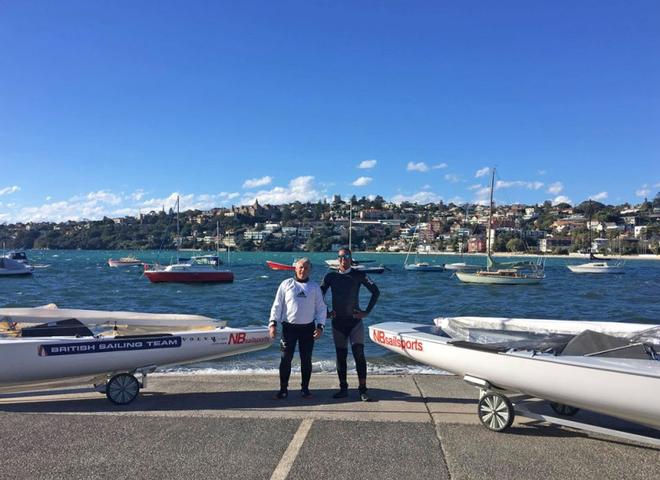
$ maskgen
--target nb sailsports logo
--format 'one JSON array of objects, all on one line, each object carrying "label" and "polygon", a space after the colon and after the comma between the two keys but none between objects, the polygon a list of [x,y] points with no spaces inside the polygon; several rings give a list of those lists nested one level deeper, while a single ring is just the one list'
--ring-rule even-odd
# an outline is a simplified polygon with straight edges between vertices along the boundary
[{"label": "nb sailsports logo", "polygon": [[418,340],[408,340],[404,339],[391,335],[387,335],[384,331],[378,330],[374,330],[373,338],[376,342],[384,345],[388,345],[407,350],[423,351],[423,343]]},{"label": "nb sailsports logo", "polygon": [[49,344],[39,345],[39,356],[54,356],[93,353],[102,353],[122,351],[127,351],[170,348],[177,348],[181,346],[181,337],[162,337],[158,338],[153,338],[117,340],[111,340],[88,342]]}]

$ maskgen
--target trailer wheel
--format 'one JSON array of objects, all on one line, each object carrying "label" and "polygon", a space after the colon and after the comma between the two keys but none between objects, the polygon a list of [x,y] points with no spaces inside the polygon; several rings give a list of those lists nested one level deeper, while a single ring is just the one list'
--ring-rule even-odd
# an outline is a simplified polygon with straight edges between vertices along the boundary
[{"label": "trailer wheel", "polygon": [[485,427],[493,431],[501,432],[510,427],[513,422],[515,416],[515,412],[512,403],[506,396],[495,393],[487,393],[479,400],[478,407],[478,415],[481,422]]},{"label": "trailer wheel", "polygon": [[554,412],[560,415],[565,416],[573,416],[579,412],[579,408],[555,402],[551,402],[550,405]]},{"label": "trailer wheel", "polygon": [[121,373],[116,375],[115,375],[107,382],[106,389],[106,396],[113,404],[124,405],[130,403],[137,397],[139,390],[139,382],[132,374],[126,373]]}]

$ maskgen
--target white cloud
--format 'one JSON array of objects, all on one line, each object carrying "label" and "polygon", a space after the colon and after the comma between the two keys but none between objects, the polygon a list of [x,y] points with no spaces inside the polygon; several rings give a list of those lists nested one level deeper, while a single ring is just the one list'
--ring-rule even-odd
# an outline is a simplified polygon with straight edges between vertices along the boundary
[{"label": "white cloud", "polygon": [[377,163],[377,160],[365,160],[360,163],[357,168],[362,169],[370,169],[375,167]]},{"label": "white cloud", "polygon": [[249,195],[245,195],[241,200],[242,204],[253,204],[256,198],[262,204],[278,204],[289,203],[297,200],[301,202],[315,201],[323,197],[323,192],[318,190],[314,182],[314,176],[301,176],[290,180],[288,187],[275,187],[269,190],[263,190]]},{"label": "white cloud", "polygon": [[436,164],[431,167],[433,169],[443,169],[448,167],[448,164],[446,163],[439,163],[441,164]]},{"label": "white cloud", "polygon": [[137,189],[132,193],[130,194],[130,198],[135,201],[139,201],[142,200],[142,199],[146,193],[143,189]]},{"label": "white cloud", "polygon": [[552,202],[553,205],[556,205],[560,203],[565,203],[572,204],[572,200],[568,197],[564,195],[560,195],[556,197]]},{"label": "white cloud", "polygon": [[100,190],[96,192],[91,192],[86,195],[86,199],[92,203],[105,203],[113,205],[119,205],[122,201],[122,196],[114,194],[105,190]]},{"label": "white cloud", "polygon": [[452,174],[445,174],[444,177],[444,179],[452,183],[457,183],[460,181],[460,177],[458,175]]},{"label": "white cloud", "polygon": [[18,186],[14,185],[9,187],[0,188],[0,196],[14,193],[19,191],[22,189]]},{"label": "white cloud", "polygon": [[485,176],[490,172],[490,168],[488,167],[484,167],[476,171],[475,176],[475,178],[479,178],[480,177]]},{"label": "white cloud", "polygon": [[389,200],[394,203],[399,204],[403,202],[408,202],[420,204],[437,203],[443,198],[432,192],[426,191],[421,191],[423,192],[418,192],[412,195],[397,194]]},{"label": "white cloud", "polygon": [[545,170],[538,170],[538,174],[542,176],[546,174],[548,172]]},{"label": "white cloud", "polygon": [[557,195],[562,192],[564,187],[562,183],[563,182],[555,182],[549,185],[548,184],[548,188],[547,192],[552,194]]},{"label": "white cloud", "polygon": [[249,179],[244,182],[242,188],[246,189],[250,189],[259,187],[271,184],[273,179],[269,176],[263,176],[265,177]]},{"label": "white cloud", "polygon": [[544,182],[511,181],[507,181],[499,180],[495,182],[495,189],[514,188],[526,188],[532,190],[539,190],[544,186]]},{"label": "white cloud", "polygon": [[480,184],[474,184],[470,186],[467,189],[471,191],[476,190],[483,188],[484,187]]},{"label": "white cloud", "polygon": [[650,195],[651,191],[650,189],[642,187],[642,188],[639,189],[635,191],[635,195],[639,197],[647,197]]},{"label": "white cloud", "polygon": [[426,184],[421,187],[422,190],[428,190],[432,188],[431,185],[427,184]]},{"label": "white cloud", "polygon": [[655,184],[652,186],[655,188],[660,188],[660,182]]},{"label": "white cloud", "polygon": [[600,201],[604,200],[608,198],[608,192],[600,192],[596,194],[591,196],[590,195],[590,199],[596,201]]},{"label": "white cloud", "polygon": [[373,179],[370,177],[362,176],[358,178],[350,185],[357,186],[365,186],[369,184]]},{"label": "white cloud", "polygon": [[407,171],[412,171],[425,172],[429,170],[429,167],[423,162],[413,163],[415,162],[409,162],[407,165]]},{"label": "white cloud", "polygon": [[231,200],[240,196],[240,193],[236,192],[219,192],[218,197],[222,200]]}]

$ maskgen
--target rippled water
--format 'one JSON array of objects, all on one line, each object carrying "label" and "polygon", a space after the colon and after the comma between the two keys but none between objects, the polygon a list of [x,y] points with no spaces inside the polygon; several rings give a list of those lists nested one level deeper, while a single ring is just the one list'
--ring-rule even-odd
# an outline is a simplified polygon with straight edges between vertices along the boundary
[{"label": "rippled water", "polygon": [[[389,268],[387,273],[371,276],[381,290],[381,297],[375,309],[366,320],[367,325],[388,320],[407,321],[431,324],[434,317],[468,315],[660,323],[660,262],[651,260],[628,260],[625,275],[578,275],[570,272],[565,265],[585,262],[579,259],[549,258],[546,264],[546,280],[537,286],[494,286],[462,284],[448,272],[406,272],[402,267],[405,255],[385,254],[356,254],[358,258],[373,259]],[[277,285],[291,273],[268,270],[264,262],[268,259],[290,264],[297,255],[289,253],[233,253],[230,266],[236,275],[234,284],[152,284],[143,276],[141,267],[109,268],[107,258],[123,256],[133,252],[83,251],[51,251],[28,251],[31,263],[48,267],[36,269],[32,278],[0,278],[0,307],[31,307],[54,302],[62,308],[77,308],[199,314],[227,320],[232,327],[266,323]],[[279,360],[278,348],[274,346],[264,351],[198,365],[194,369],[206,368],[243,371],[275,370]],[[424,371],[368,341],[366,351],[371,370],[380,372]],[[334,349],[330,334],[326,333],[314,347],[315,370],[334,370]],[[309,254],[314,266],[311,277],[319,282],[327,271],[323,262],[334,254]],[[143,261],[170,261],[171,253],[141,252],[139,256]],[[435,256],[428,259],[437,263],[458,261],[454,256]],[[485,264],[484,256],[468,261]],[[369,299],[364,296],[363,307]]]}]

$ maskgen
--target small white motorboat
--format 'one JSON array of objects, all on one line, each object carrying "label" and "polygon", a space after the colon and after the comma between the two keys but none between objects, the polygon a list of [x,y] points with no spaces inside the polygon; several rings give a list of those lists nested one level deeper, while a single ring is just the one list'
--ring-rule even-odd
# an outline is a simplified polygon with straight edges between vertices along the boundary
[{"label": "small white motorboat", "polygon": [[406,263],[403,268],[407,271],[424,272],[439,272],[444,271],[444,266],[439,264],[434,264],[426,262],[417,262],[413,263]]},{"label": "small white motorboat", "polygon": [[228,328],[223,321],[197,315],[160,314],[49,308],[1,308],[0,316],[0,391],[27,391],[45,387],[91,384],[97,390],[105,393],[112,403],[123,404],[131,402],[146,384],[146,376],[158,367],[204,361],[267,348],[272,342],[267,327]]},{"label": "small white motorboat", "polygon": [[17,276],[22,276],[31,275],[33,271],[33,267],[30,266],[16,260],[6,257],[0,257],[0,277]]},{"label": "small white motorboat", "polygon": [[[478,412],[479,418],[486,427],[501,432],[511,425],[516,411],[507,395],[521,394],[549,401],[557,414],[572,415],[582,408],[658,429],[660,425],[660,325],[576,321],[466,317],[436,319],[437,326],[397,322],[380,323],[369,327],[370,337],[375,343],[418,362],[458,375],[481,390]],[[559,419],[548,417],[544,420],[560,423]]]},{"label": "small white motorboat", "polygon": [[454,271],[471,272],[475,272],[483,269],[483,267],[478,265],[473,264],[469,264],[465,262],[456,262],[452,263],[444,264],[444,269]]},{"label": "small white motorboat", "polygon": [[133,256],[129,256],[127,257],[122,257],[118,259],[112,258],[108,259],[108,265],[113,268],[122,267],[136,266],[140,266],[144,264],[144,262]]},{"label": "small white motorboat", "polygon": [[595,274],[625,274],[624,265],[620,262],[610,263],[602,261],[600,262],[592,262],[576,265],[567,265],[567,267],[572,273]]}]

